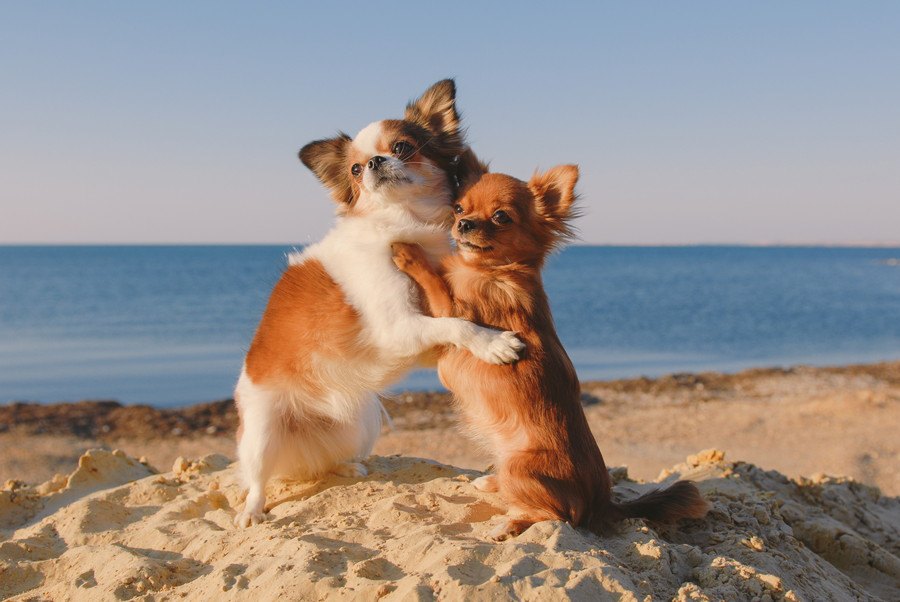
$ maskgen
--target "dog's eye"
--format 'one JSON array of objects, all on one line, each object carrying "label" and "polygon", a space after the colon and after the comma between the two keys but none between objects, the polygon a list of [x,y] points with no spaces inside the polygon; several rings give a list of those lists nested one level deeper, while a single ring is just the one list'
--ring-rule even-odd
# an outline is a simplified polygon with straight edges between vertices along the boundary
[{"label": "dog's eye", "polygon": [[400,157],[406,156],[413,150],[412,146],[408,143],[404,141],[398,141],[394,143],[392,148],[392,152],[395,156]]},{"label": "dog's eye", "polygon": [[508,214],[502,210],[498,210],[493,214],[492,219],[495,223],[502,224],[507,224],[512,221]]},{"label": "dog's eye", "polygon": [[362,168],[361,164],[357,163],[356,163],[352,165],[350,169],[353,176],[359,176],[362,170]]},{"label": "dog's eye", "polygon": [[454,205],[454,211],[456,214],[460,214],[464,213],[464,210],[461,204],[458,203]]}]

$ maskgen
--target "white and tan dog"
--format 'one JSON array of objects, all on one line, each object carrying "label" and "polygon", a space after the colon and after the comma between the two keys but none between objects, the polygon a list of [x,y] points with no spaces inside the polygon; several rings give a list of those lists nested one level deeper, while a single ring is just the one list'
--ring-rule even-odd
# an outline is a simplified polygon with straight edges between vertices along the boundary
[{"label": "white and tan dog", "polygon": [[376,394],[403,375],[426,352],[438,345],[460,346],[490,364],[514,362],[524,345],[510,332],[498,332],[458,318],[422,316],[415,284],[393,266],[391,243],[400,241],[420,244],[434,262],[448,253],[452,206],[461,184],[486,170],[465,144],[455,105],[455,87],[452,79],[436,83],[417,100],[407,106],[404,119],[378,121],[367,126],[353,139],[344,134],[307,144],[300,152],[301,161],[327,186],[338,205],[338,222],[322,241],[290,256],[288,267],[274,289],[248,353],[235,392],[241,423],[238,433],[238,456],[248,493],[244,509],[235,516],[235,524],[244,527],[265,520],[265,483],[276,474],[309,479],[332,471],[345,476],[364,476],[367,470],[358,461],[368,456],[381,429],[383,409]]}]

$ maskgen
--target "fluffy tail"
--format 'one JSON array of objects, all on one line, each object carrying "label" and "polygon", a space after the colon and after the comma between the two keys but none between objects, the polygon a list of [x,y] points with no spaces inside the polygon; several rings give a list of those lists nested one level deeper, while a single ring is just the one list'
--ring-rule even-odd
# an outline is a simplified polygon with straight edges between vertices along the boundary
[{"label": "fluffy tail", "polygon": [[644,518],[659,522],[672,522],[685,518],[703,518],[709,510],[709,504],[702,496],[693,482],[682,480],[665,489],[656,489],[634,500],[620,503],[610,502],[610,507],[604,518],[615,521],[627,518]]}]

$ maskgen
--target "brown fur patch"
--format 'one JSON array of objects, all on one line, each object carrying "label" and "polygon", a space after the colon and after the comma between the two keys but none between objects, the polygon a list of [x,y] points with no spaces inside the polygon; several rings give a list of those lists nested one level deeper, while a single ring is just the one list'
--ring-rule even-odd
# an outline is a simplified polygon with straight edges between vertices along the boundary
[{"label": "brown fur patch", "polygon": [[247,374],[255,384],[264,386],[268,383],[288,381],[301,382],[304,390],[314,393],[320,388],[315,372],[312,354],[324,357],[341,359],[350,362],[366,349],[358,340],[361,330],[358,314],[347,302],[341,289],[318,260],[307,260],[301,264],[288,267],[275,287],[254,338],[246,359]]}]

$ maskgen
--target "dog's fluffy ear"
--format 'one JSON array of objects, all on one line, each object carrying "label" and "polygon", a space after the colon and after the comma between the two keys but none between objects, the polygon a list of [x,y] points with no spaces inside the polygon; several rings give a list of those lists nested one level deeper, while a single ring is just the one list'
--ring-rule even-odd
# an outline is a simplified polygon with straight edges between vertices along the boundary
[{"label": "dog's fluffy ear", "polygon": [[460,117],[455,107],[456,87],[453,79],[445,79],[436,83],[429,88],[416,100],[407,105],[405,113],[405,119],[421,125],[436,135],[446,135],[457,136],[460,126]]},{"label": "dog's fluffy ear", "polygon": [[558,236],[564,237],[570,237],[574,234],[569,222],[577,216],[577,211],[574,207],[577,197],[575,188],[579,175],[579,168],[575,165],[561,165],[552,168],[543,173],[535,173],[529,181],[528,186],[535,198],[535,210]]},{"label": "dog's fluffy ear", "polygon": [[347,155],[352,139],[346,134],[341,132],[334,138],[314,141],[304,146],[299,152],[300,159],[330,191],[333,199],[343,205],[350,205],[353,200],[354,191],[347,161]]},{"label": "dog's fluffy ear", "polygon": [[470,147],[466,147],[464,151],[460,153],[458,162],[456,168],[456,173],[459,186],[457,193],[457,198],[461,197],[466,191],[470,187],[489,171],[488,165],[480,160]]}]

